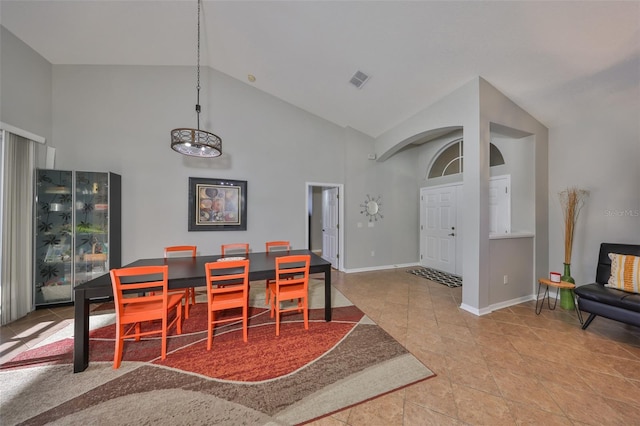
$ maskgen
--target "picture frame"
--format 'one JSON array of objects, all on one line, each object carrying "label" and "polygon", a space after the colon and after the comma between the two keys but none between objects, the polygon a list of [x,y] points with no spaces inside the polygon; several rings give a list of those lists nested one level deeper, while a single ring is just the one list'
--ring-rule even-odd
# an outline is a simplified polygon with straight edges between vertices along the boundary
[{"label": "picture frame", "polygon": [[247,181],[224,179],[189,177],[189,210],[188,231],[216,231],[247,230]]}]

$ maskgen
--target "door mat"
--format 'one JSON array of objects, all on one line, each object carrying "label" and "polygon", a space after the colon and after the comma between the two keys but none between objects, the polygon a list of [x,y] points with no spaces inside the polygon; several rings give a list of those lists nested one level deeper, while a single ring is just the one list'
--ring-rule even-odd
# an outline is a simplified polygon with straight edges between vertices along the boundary
[{"label": "door mat", "polygon": [[421,277],[428,279],[437,283],[445,285],[451,288],[458,287],[462,286],[462,277],[434,269],[430,268],[421,268],[407,271],[408,272]]}]

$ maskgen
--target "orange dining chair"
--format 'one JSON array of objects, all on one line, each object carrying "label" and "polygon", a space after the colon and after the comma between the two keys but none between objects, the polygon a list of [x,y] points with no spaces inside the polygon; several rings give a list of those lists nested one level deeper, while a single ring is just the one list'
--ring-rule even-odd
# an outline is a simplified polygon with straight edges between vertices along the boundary
[{"label": "orange dining chair", "polygon": [[[275,284],[270,286],[271,317],[276,316],[276,336],[279,336],[281,314],[287,312],[303,312],[304,324],[305,329],[308,330],[308,291],[310,255],[292,255],[275,258],[276,272]],[[282,308],[282,302],[297,300],[297,304],[293,307],[287,308]]]},{"label": "orange dining chair", "polygon": [[[230,243],[221,245],[221,255],[224,257],[236,257],[247,258],[249,254],[249,243]],[[222,283],[218,286],[225,286]]]},{"label": "orange dining chair", "polygon": [[249,253],[249,243],[232,243],[230,244],[221,244],[221,252],[222,256],[245,255],[243,256],[247,257]]},{"label": "orange dining chair", "polygon": [[[211,350],[215,325],[242,320],[243,340],[247,343],[249,280],[249,259],[244,260],[237,260],[210,262],[205,264],[205,270],[207,286],[208,314],[208,327],[207,350]],[[241,308],[241,314],[222,317],[216,320],[216,313],[235,308]]]},{"label": "orange dining chair", "polygon": [[[267,253],[274,251],[290,251],[290,241],[270,241],[265,243],[265,249]],[[270,298],[270,286],[276,281],[272,279],[267,279],[265,287],[265,303],[269,306]]]},{"label": "orange dining chair", "polygon": [[[162,338],[161,360],[166,358],[167,342],[167,333],[172,326],[176,325],[178,335],[182,333],[182,294],[168,292],[168,265],[162,266],[147,266],[112,269],[110,273],[114,297],[116,317],[116,340],[113,369],[117,369],[121,364],[124,340],[128,338],[135,338],[135,341],[139,341],[141,337],[156,334],[161,334]],[[155,320],[161,320],[161,328],[145,331],[141,331],[141,323]],[[169,312],[175,309],[175,317],[169,322]]]},{"label": "orange dining chair", "polygon": [[[170,253],[176,253],[181,252],[183,253],[190,252],[192,258],[196,258],[197,246],[185,245],[179,245],[177,246],[168,246],[164,248],[164,258],[166,259],[170,257]],[[183,290],[184,289],[169,290],[170,293],[184,293],[185,303],[185,319],[189,319],[189,304],[195,305],[195,287],[190,287]]]}]

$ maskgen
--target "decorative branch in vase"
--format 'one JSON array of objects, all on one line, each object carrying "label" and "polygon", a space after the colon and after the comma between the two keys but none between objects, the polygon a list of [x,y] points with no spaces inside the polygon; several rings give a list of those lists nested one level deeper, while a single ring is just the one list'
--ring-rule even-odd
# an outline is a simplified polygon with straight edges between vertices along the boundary
[{"label": "decorative branch in vase", "polygon": [[564,218],[564,248],[565,252],[564,259],[564,273],[560,280],[568,282],[575,283],[574,279],[571,276],[570,267],[572,255],[572,249],[575,227],[579,213],[583,206],[589,194],[589,191],[574,187],[570,187],[565,190],[560,192],[559,196]]}]

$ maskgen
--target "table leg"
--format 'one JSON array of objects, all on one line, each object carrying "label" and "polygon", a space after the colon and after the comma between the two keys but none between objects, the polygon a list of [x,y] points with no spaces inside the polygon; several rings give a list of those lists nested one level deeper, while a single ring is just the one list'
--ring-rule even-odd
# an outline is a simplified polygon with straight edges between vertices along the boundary
[{"label": "table leg", "polygon": [[74,373],[78,373],[83,371],[88,367],[89,359],[89,310],[90,302],[85,299],[85,292],[82,290],[75,290],[74,323]]},{"label": "table leg", "polygon": [[331,298],[331,266],[328,266],[324,273],[325,277],[325,321],[330,322],[332,317]]},{"label": "table leg", "polygon": [[[549,296],[547,299],[548,303],[548,306],[550,310],[555,310],[557,304],[560,291],[560,290],[558,287],[556,290],[556,294],[553,307],[550,304],[550,300]],[[549,289],[549,288],[547,285],[547,293]]]},{"label": "table leg", "polygon": [[541,312],[543,305],[544,307],[544,302],[545,298],[548,299],[549,287],[545,285],[545,292],[541,302],[539,296],[540,290],[542,283],[539,282],[536,301],[536,309],[535,311],[538,316]]}]

